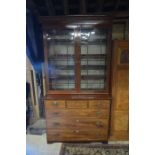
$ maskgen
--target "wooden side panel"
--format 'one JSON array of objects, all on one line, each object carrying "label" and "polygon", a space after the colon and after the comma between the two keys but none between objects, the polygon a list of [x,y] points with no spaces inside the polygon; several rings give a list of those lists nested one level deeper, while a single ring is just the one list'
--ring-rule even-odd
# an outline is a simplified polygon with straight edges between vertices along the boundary
[{"label": "wooden side panel", "polygon": [[114,45],[113,58],[113,65],[112,84],[112,101],[111,120],[111,125],[110,140],[113,140],[117,141],[122,140],[128,140],[129,126],[129,116],[128,112],[129,108],[129,56],[128,45],[128,41],[115,41]]},{"label": "wooden side panel", "polygon": [[115,119],[114,130],[117,131],[123,131],[127,132],[128,130],[128,120],[129,122],[128,115],[128,111],[116,111],[115,114]]},{"label": "wooden side panel", "polygon": [[116,95],[115,93],[116,103],[117,103],[116,106],[116,110],[128,110],[129,106],[128,102],[129,98],[128,100],[129,92],[129,82],[128,84],[129,78],[128,80],[129,76],[129,73],[127,69],[121,69],[117,71],[116,76]]}]

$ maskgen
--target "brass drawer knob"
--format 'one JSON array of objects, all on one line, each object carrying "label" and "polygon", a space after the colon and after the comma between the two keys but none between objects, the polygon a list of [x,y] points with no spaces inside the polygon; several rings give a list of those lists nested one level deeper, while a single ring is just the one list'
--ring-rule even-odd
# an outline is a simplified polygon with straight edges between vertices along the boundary
[{"label": "brass drawer knob", "polygon": [[97,139],[98,138],[101,136],[98,132],[96,135]]},{"label": "brass drawer knob", "polygon": [[57,137],[61,135],[58,133],[54,134],[53,136]]},{"label": "brass drawer knob", "polygon": [[98,116],[102,114],[102,112],[101,111],[97,111],[96,114],[97,116],[98,114]]},{"label": "brass drawer knob", "polygon": [[75,130],[76,133],[79,133],[79,130]]},{"label": "brass drawer knob", "polygon": [[52,103],[53,106],[58,106],[59,104],[59,103],[55,101],[53,102]]},{"label": "brass drawer knob", "polygon": [[59,126],[61,124],[57,122],[54,122],[53,125],[55,126]]},{"label": "brass drawer knob", "polygon": [[103,124],[99,121],[97,121],[96,124],[97,127],[101,127],[102,125]]},{"label": "brass drawer knob", "polygon": [[59,115],[59,113],[57,112],[52,113],[55,115]]}]

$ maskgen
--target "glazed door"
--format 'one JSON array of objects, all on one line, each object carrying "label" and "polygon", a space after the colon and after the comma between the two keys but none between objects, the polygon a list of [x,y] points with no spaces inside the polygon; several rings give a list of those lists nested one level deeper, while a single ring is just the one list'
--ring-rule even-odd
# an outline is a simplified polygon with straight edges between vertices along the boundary
[{"label": "glazed door", "polygon": [[45,38],[46,36],[47,53],[46,51],[47,57],[46,55],[47,61],[47,74],[48,80],[47,78],[48,84],[48,89],[51,90],[60,90],[58,91],[65,90],[74,90],[75,88],[75,79],[76,81],[75,74],[75,29],[57,28],[52,28],[51,30],[47,31],[46,30]]},{"label": "glazed door", "polygon": [[80,53],[81,61],[81,79],[80,86],[81,90],[94,91],[103,91],[101,92],[108,90],[109,80],[109,63],[110,59],[109,54],[110,54],[109,45],[109,30],[101,27],[97,28],[99,27],[81,27]]}]

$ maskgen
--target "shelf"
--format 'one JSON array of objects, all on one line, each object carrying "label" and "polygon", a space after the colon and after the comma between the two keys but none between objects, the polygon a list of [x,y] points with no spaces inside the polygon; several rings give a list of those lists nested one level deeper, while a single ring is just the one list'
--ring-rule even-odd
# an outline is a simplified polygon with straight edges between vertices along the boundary
[{"label": "shelf", "polygon": [[104,75],[82,75],[81,78],[83,80],[96,80],[103,79],[104,80],[106,76]]},{"label": "shelf", "polygon": [[[73,40],[59,39],[52,39],[48,42],[54,43],[54,45],[74,45],[75,43],[75,41]],[[105,39],[97,39],[92,41],[86,40],[82,40],[80,44],[83,45],[104,45],[104,42],[105,44],[107,40]]]},{"label": "shelf", "polygon": [[101,88],[79,88],[82,90],[100,90],[100,91],[105,89],[103,88],[105,87]]},{"label": "shelf", "polygon": [[82,40],[80,44],[83,45],[104,45],[104,42],[105,44],[107,40],[105,39],[96,39],[92,41],[86,40],[87,41]]},{"label": "shelf", "polygon": [[51,85],[58,86],[61,85],[59,86],[64,85],[75,85],[75,83],[69,83],[71,82],[67,83],[56,83],[52,82],[54,83],[49,83],[50,87]]},{"label": "shelf", "polygon": [[[102,59],[104,56],[104,58],[108,55],[104,54],[81,54],[81,58],[84,59]],[[94,51],[94,53],[95,53],[95,52]]]},{"label": "shelf", "polygon": [[63,75],[59,76],[49,77],[49,79],[53,80],[57,79],[55,80],[74,80],[75,78],[75,76],[66,75]]},{"label": "shelf", "polygon": [[[106,65],[81,65],[81,70],[97,70],[106,69]],[[60,69],[65,70],[73,70],[75,66],[76,65],[56,65],[58,66],[53,66],[58,70]]]},{"label": "shelf", "polygon": [[54,68],[56,68],[56,70],[61,70],[59,69],[64,70],[74,70],[75,66],[76,65],[53,65]]},{"label": "shelf", "polygon": [[81,65],[81,70],[96,70],[103,69],[101,70],[106,69],[106,65]]},{"label": "shelf", "polygon": [[[106,57],[108,55],[104,54],[81,54],[81,58],[84,59],[102,59]],[[60,55],[56,55],[50,56],[51,57],[47,60],[52,61],[55,59],[64,59],[75,58],[75,55],[73,54],[58,54]]]},{"label": "shelf", "polygon": [[48,60],[51,61],[53,61],[53,59],[61,59],[74,58],[76,56],[73,54],[58,54],[60,55],[56,55],[50,56]]},{"label": "shelf", "polygon": [[[83,80],[88,80],[86,79],[90,80],[94,80],[105,79],[106,76],[104,75],[82,75],[81,78]],[[66,75],[63,75],[59,76],[49,77],[50,80],[56,80],[54,79],[61,80],[74,80],[75,78],[75,76]]]}]

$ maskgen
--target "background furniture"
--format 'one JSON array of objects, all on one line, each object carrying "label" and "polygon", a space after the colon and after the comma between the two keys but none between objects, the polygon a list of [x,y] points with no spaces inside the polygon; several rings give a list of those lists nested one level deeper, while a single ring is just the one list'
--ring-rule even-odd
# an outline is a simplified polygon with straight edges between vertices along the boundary
[{"label": "background furniture", "polygon": [[129,95],[129,52],[128,41],[119,40],[121,41],[116,40],[114,42],[112,66],[113,66],[112,81],[112,112],[111,127],[111,131],[110,140],[128,140],[129,120]]}]

